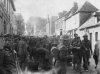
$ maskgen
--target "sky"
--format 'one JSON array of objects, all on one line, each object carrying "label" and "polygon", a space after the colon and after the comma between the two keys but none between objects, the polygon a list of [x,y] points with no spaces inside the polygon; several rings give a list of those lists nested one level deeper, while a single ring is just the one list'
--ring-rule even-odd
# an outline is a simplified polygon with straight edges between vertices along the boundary
[{"label": "sky", "polygon": [[64,10],[69,11],[73,5],[73,2],[77,2],[80,7],[85,1],[88,1],[89,2],[98,8],[99,10],[100,8],[100,1],[98,0],[15,0],[16,13],[21,13],[26,23],[30,16],[31,18],[31,16],[38,17],[46,18],[49,16],[47,15],[52,16],[57,16],[59,12],[62,12]]}]

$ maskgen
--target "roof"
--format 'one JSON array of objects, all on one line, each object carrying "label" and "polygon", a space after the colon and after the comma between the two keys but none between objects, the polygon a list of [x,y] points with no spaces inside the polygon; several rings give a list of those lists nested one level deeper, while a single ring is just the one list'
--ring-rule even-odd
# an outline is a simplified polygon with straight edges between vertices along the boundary
[{"label": "roof", "polygon": [[70,18],[80,12],[88,12],[86,13],[90,12],[94,12],[98,11],[98,9],[90,3],[87,1],[80,7],[79,6],[76,12],[75,12],[71,15],[72,14],[68,14],[71,16],[68,16],[65,20],[69,19]]},{"label": "roof", "polygon": [[14,3],[14,0],[9,0],[11,3],[13,10],[16,11]]},{"label": "roof", "polygon": [[83,25],[79,27],[80,30],[84,30],[84,29],[93,27],[100,26],[100,22],[99,22],[95,24],[90,24],[92,23],[88,24],[84,23]]},{"label": "roof", "polygon": [[66,14],[61,17],[59,17],[56,21],[66,16],[69,12],[66,13]]},{"label": "roof", "polygon": [[67,31],[70,32],[74,30],[77,30],[79,28],[75,28]]},{"label": "roof", "polygon": [[99,10],[93,5],[87,1],[86,1],[82,7],[77,11],[82,12],[95,12]]}]

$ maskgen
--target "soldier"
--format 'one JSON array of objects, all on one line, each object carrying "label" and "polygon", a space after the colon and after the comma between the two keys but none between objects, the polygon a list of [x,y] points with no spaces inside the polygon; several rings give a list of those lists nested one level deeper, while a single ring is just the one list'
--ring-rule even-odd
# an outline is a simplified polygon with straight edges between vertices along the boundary
[{"label": "soldier", "polygon": [[54,67],[56,63],[56,62],[58,59],[59,54],[59,50],[57,48],[55,44],[54,44],[52,48],[51,49],[52,61]]},{"label": "soldier", "polygon": [[88,35],[86,34],[83,36],[84,40],[82,40],[82,46],[83,58],[83,66],[86,71],[88,71],[89,59],[92,53],[92,50],[91,43],[88,39]]},{"label": "soldier", "polygon": [[27,49],[27,45],[23,38],[21,38],[18,44],[19,50],[18,51],[18,55],[20,62],[20,66],[22,70],[24,70],[26,66],[25,66],[27,62],[28,53]]},{"label": "soldier", "polygon": [[78,34],[75,33],[74,36],[76,38],[73,39],[71,44],[73,56],[73,69],[81,70],[81,62],[82,58],[81,51],[80,46],[81,48],[81,41],[79,36],[78,38]]},{"label": "soldier", "polygon": [[[12,74],[12,72],[16,67],[15,66],[15,62],[12,54],[11,49],[8,45],[3,44],[3,47],[1,44],[2,48],[0,48],[0,73],[3,74]],[[8,40],[7,39],[7,41],[8,41]],[[6,43],[6,42],[5,41],[5,43]]]},{"label": "soldier", "polygon": [[68,49],[66,49],[66,48],[63,44],[59,51],[59,59],[58,64],[60,65],[60,69],[58,70],[58,74],[66,74],[67,61],[67,55]]}]

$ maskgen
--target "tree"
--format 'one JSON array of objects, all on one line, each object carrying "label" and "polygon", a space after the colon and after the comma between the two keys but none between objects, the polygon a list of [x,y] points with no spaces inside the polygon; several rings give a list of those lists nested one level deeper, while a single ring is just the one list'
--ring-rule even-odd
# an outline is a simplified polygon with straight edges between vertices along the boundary
[{"label": "tree", "polygon": [[16,15],[16,20],[17,30],[17,34],[21,35],[24,34],[25,29],[25,25],[24,20],[21,14],[17,14],[19,15]]}]

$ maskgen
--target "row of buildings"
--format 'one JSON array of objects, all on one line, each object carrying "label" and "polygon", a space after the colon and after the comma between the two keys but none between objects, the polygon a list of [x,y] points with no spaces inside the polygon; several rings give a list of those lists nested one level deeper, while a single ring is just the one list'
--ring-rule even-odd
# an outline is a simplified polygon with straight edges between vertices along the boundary
[{"label": "row of buildings", "polygon": [[14,12],[16,11],[15,6],[13,1],[15,0],[0,0],[0,35],[7,34],[11,34],[16,33],[16,28],[15,30],[16,26],[14,23],[15,23],[15,17]]},{"label": "row of buildings", "polygon": [[92,48],[94,49],[94,44],[95,46],[96,41],[100,40],[100,13],[98,9],[98,8],[95,7],[95,6],[88,2],[86,2],[80,7],[78,7],[77,3],[74,3],[74,5],[71,10],[61,17],[58,18],[55,22],[55,35],[60,35],[60,31],[62,31],[62,34],[68,34],[72,37],[70,38],[73,38],[75,33],[76,33],[81,37],[79,38],[83,39],[83,35],[86,34],[87,34],[92,44]]}]

